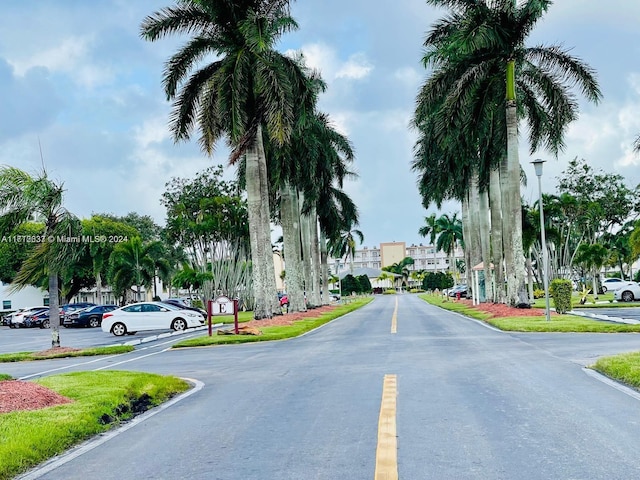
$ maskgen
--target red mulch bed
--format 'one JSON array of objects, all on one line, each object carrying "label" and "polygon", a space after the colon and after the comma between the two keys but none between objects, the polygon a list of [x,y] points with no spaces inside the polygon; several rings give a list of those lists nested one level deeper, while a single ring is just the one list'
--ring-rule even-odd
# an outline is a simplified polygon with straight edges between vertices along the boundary
[{"label": "red mulch bed", "polygon": [[[479,305],[473,306],[473,301],[466,299],[462,299],[460,300],[453,300],[458,302],[463,303],[478,310],[491,314],[494,317],[541,316],[545,316],[545,311],[537,308],[515,308],[504,304],[490,303],[480,303]],[[551,312],[552,315],[555,315],[555,312]]]},{"label": "red mulch bed", "polygon": [[5,381],[0,381],[0,414],[20,410],[34,410],[43,408],[72,402],[73,400],[58,394],[45,387],[35,383],[15,380],[9,380]]}]

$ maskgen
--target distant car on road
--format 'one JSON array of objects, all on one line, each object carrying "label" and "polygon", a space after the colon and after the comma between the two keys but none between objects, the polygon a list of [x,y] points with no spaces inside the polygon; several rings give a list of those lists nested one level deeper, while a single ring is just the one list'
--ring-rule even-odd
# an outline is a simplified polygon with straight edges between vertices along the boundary
[{"label": "distant car on road", "polygon": [[63,327],[88,327],[95,328],[101,325],[103,314],[119,308],[117,305],[95,305],[71,312],[66,315],[62,321]]},{"label": "distant car on road", "polygon": [[101,328],[105,332],[120,336],[127,334],[134,334],[138,331],[155,330],[166,330],[171,329],[177,331],[200,326],[205,323],[201,313],[160,302],[139,302],[112,310],[103,314]]},{"label": "distant car on road", "polygon": [[602,283],[602,290],[604,294],[608,291],[614,291],[629,282],[619,278],[606,278]]},{"label": "distant car on road", "polygon": [[620,301],[628,302],[636,300],[640,300],[640,285],[635,282],[626,282],[614,291],[614,299]]}]

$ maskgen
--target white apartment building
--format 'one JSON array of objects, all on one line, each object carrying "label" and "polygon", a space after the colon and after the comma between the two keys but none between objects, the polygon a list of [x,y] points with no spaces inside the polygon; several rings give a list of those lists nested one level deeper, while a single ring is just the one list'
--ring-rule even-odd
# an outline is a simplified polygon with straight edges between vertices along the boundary
[{"label": "white apartment building", "polygon": [[[449,258],[445,252],[436,250],[435,245],[411,244],[408,248],[404,242],[381,243],[379,247],[362,247],[356,250],[352,269],[365,268],[379,269],[399,262],[406,257],[410,257],[414,260],[414,264],[408,267],[410,271],[445,272],[449,270]],[[337,274],[351,269],[351,258],[345,259],[337,259],[333,258],[328,261],[332,274]],[[455,260],[464,260],[464,254],[462,249],[458,247],[455,251]]]}]

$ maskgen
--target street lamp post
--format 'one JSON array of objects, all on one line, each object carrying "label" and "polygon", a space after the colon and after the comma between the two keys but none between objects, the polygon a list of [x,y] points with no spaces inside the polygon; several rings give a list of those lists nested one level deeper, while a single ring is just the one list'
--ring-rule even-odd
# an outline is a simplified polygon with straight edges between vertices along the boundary
[{"label": "street lamp post", "polygon": [[549,283],[548,276],[548,253],[546,245],[546,238],[544,218],[542,193],[541,180],[543,168],[544,160],[537,159],[531,162],[534,166],[536,175],[538,180],[539,200],[541,236],[541,245],[543,252],[543,277],[545,296],[545,306],[546,320],[550,321]]}]

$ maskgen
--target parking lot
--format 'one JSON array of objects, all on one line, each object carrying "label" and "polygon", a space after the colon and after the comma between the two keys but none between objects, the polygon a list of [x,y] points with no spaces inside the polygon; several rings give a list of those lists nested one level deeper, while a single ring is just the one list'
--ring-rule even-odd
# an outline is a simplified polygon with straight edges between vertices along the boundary
[{"label": "parking lot", "polygon": [[[151,332],[139,332],[134,335],[127,335],[123,337],[117,337],[111,334],[103,332],[100,328],[66,328],[60,327],[60,341],[62,346],[77,348],[116,345],[157,336],[164,333],[171,333],[173,330],[155,330]],[[51,329],[29,328],[12,329],[7,326],[0,326],[0,353],[31,352],[44,350],[51,347]],[[184,334],[194,333],[194,329],[187,329]],[[196,330],[204,330],[206,326]]]}]

